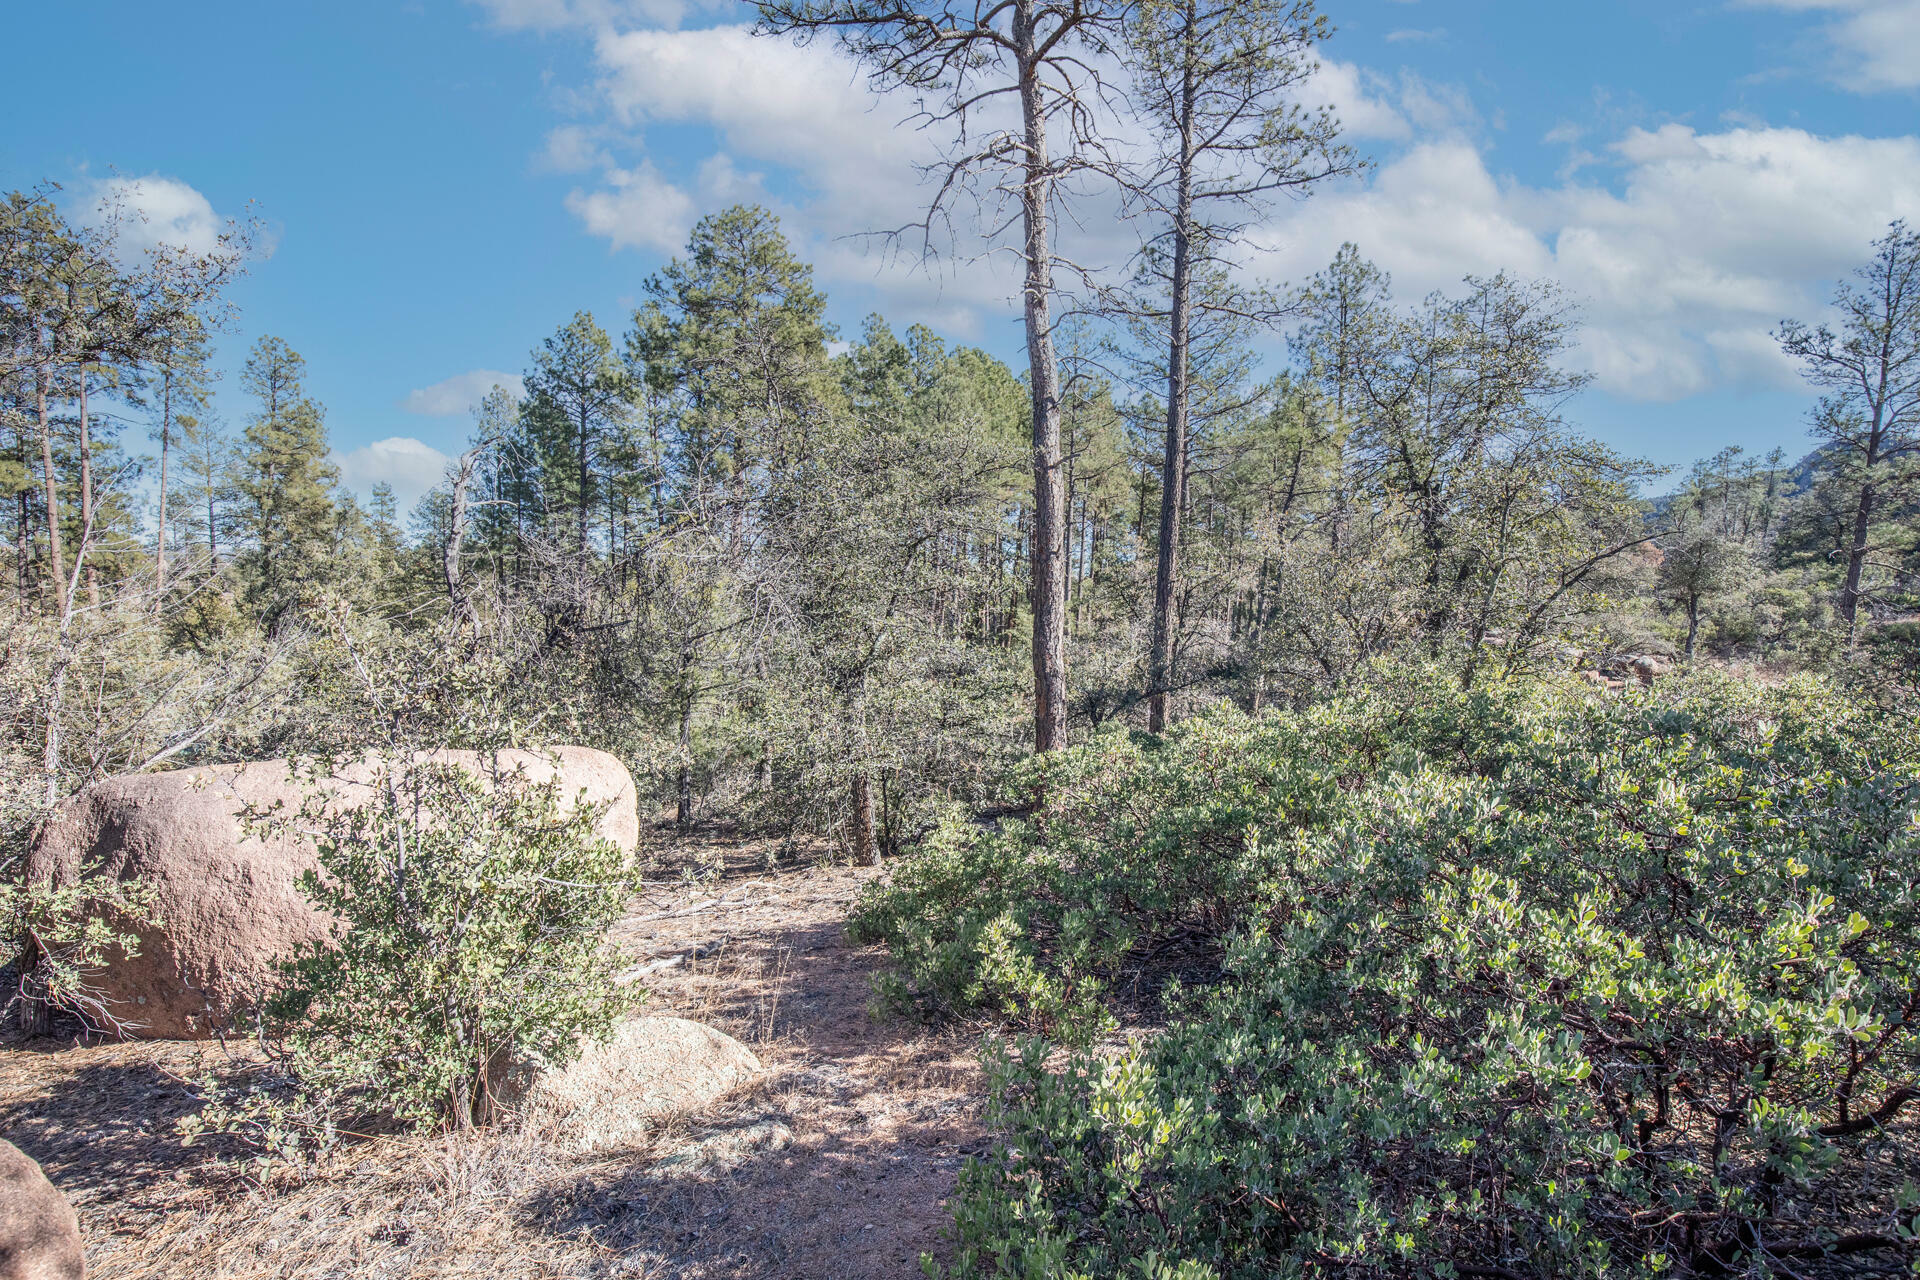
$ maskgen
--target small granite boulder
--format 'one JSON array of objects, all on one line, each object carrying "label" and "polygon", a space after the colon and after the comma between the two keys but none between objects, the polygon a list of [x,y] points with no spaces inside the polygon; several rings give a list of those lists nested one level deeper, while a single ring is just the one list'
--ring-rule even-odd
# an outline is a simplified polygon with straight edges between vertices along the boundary
[{"label": "small granite boulder", "polygon": [[578,1059],[535,1080],[525,1094],[524,1108],[536,1124],[550,1128],[559,1143],[583,1154],[627,1146],[640,1142],[668,1119],[698,1112],[762,1071],[757,1057],[744,1044],[706,1025],[675,1017],[647,1016],[623,1019],[608,1042],[589,1044]]}]

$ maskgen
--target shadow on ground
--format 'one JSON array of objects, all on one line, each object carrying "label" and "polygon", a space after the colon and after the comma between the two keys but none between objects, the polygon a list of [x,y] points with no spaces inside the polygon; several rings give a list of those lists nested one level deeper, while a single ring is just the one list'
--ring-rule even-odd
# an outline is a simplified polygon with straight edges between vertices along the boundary
[{"label": "shadow on ground", "polygon": [[969,1032],[934,1033],[898,1020],[875,1020],[868,1011],[870,980],[885,956],[847,943],[842,927],[847,903],[870,872],[839,869],[757,881],[765,892],[738,889],[750,876],[713,886],[723,906],[693,915],[632,923],[625,934],[636,956],[657,958],[712,947],[706,956],[669,970],[652,990],[652,1010],[702,1020],[750,1044],[769,1068],[763,1079],[640,1160],[610,1162],[552,1190],[526,1209],[551,1231],[586,1235],[648,1274],[846,1280],[916,1275],[922,1253],[948,1256],[949,1199],[966,1152],[979,1145],[976,1040]]},{"label": "shadow on ground", "polygon": [[[162,1067],[149,1059],[127,1055],[87,1062],[61,1074],[46,1088],[0,1101],[0,1133],[41,1163],[51,1178],[76,1200],[146,1186],[200,1163],[204,1154],[183,1146],[174,1126],[177,1119],[193,1109],[192,1093]],[[13,1054],[32,1053],[41,1046],[14,1047]],[[113,1045],[97,1052],[112,1053]]]},{"label": "shadow on ground", "polygon": [[948,1200],[965,1153],[980,1145],[976,1036],[869,1017],[869,982],[883,955],[847,944],[841,925],[854,894],[874,873],[837,866],[778,871],[748,855],[712,875],[649,885],[613,938],[635,965],[674,961],[646,978],[649,1011],[703,1020],[750,1045],[767,1068],[751,1085],[650,1135],[643,1149],[574,1157],[526,1131],[354,1143],[312,1173],[257,1186],[178,1137],[176,1121],[196,1104],[190,1081],[225,1060],[217,1046],[157,1043],[0,1045],[0,1132],[36,1158],[80,1210],[92,1274],[135,1280],[181,1277],[407,1276],[777,1278],[781,1280],[886,1280],[919,1274],[922,1253],[947,1257]]}]

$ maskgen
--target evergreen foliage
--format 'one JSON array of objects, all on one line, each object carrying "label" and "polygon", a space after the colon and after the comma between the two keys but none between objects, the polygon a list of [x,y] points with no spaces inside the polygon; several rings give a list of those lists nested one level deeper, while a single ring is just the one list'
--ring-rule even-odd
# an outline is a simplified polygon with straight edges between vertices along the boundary
[{"label": "evergreen foliage", "polygon": [[305,875],[301,891],[341,923],[333,941],[297,957],[275,1005],[287,1070],[297,1088],[312,1095],[417,1125],[485,1123],[495,1112],[512,1071],[565,1062],[578,1052],[581,1036],[605,1035],[628,1000],[612,980],[618,957],[603,945],[604,934],[624,906],[634,872],[625,854],[595,834],[596,809],[566,802],[556,783],[536,784],[501,769],[483,777],[425,758],[387,768],[369,784],[378,799],[343,812],[326,807],[327,761],[313,768],[314,798],[300,814],[260,815],[262,823],[295,821],[318,834],[319,870]]},{"label": "evergreen foliage", "polygon": [[[1461,693],[1417,671],[1300,716],[1207,715],[1154,745],[1109,735],[1052,762],[1062,786],[1026,856],[977,860],[1051,891],[1049,908],[1019,915],[1020,889],[928,876],[874,896],[866,910],[923,982],[968,999],[998,996],[1031,1019],[1112,998],[1091,982],[1101,957],[1151,965],[1151,941],[1194,926],[1226,944],[1219,977],[1162,1035],[1061,1060],[1038,1038],[991,1051],[992,1123],[1003,1139],[962,1177],[958,1275],[1254,1277],[1338,1269],[1367,1276],[1742,1274],[1780,1265],[1811,1276],[1906,1268],[1920,1259],[1915,1103],[1920,761],[1910,723],[1865,712],[1816,681],[1761,688],[1703,675],[1660,697],[1603,700],[1538,684]],[[937,896],[958,925],[938,924]]]}]

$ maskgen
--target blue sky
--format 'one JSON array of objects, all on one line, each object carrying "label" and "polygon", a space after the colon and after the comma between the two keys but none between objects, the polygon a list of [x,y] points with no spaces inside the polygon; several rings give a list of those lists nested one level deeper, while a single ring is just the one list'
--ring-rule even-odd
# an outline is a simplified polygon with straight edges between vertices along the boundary
[{"label": "blue sky", "polygon": [[[420,492],[467,431],[466,404],[497,375],[519,372],[538,339],[584,307],[618,330],[647,277],[700,213],[740,199],[770,203],[818,271],[845,332],[872,310],[1020,357],[1003,269],[957,259],[932,276],[846,235],[903,220],[920,200],[914,169],[935,140],[897,127],[900,104],[873,99],[836,53],[751,38],[749,9],[723,0],[521,0],[153,5],[110,0],[90,7],[83,79],[68,58],[15,61],[0,183],[61,182],[77,215],[117,173],[151,214],[150,231],[191,240],[251,208],[265,223],[271,248],[233,295],[241,312],[220,353],[233,369],[258,334],[278,333],[302,352],[352,482],[390,477],[405,496]],[[1570,416],[1619,448],[1674,465],[1731,443],[1804,452],[1806,396],[1765,335],[1783,315],[1817,317],[1825,294],[1893,216],[1920,219],[1920,0],[1323,0],[1338,29],[1314,93],[1337,106],[1376,168],[1368,178],[1279,209],[1257,236],[1263,275],[1299,280],[1349,238],[1391,271],[1405,298],[1501,268],[1558,279],[1584,303],[1588,324],[1573,359],[1597,378]],[[71,42],[71,13],[35,4],[10,20],[17,48],[54,49]],[[1115,245],[1093,229],[1082,248],[1094,257]]]}]

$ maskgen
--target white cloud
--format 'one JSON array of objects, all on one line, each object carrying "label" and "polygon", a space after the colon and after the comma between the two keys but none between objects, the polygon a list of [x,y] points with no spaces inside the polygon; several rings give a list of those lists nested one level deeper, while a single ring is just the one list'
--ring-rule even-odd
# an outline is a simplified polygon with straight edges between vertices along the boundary
[{"label": "white cloud", "polygon": [[427,387],[410,391],[398,404],[406,412],[426,416],[452,416],[472,411],[497,385],[516,396],[524,396],[524,381],[520,375],[495,370],[477,369],[458,374]]},{"label": "white cloud", "polygon": [[682,246],[697,216],[694,199],[684,190],[667,180],[648,160],[631,169],[610,168],[601,176],[606,189],[588,192],[577,189],[567,195],[566,206],[591,233],[608,239],[614,248],[645,248],[668,254]]},{"label": "white cloud", "polygon": [[1304,100],[1329,105],[1334,109],[1347,136],[1353,139],[1405,140],[1411,137],[1412,129],[1405,117],[1384,99],[1390,87],[1385,78],[1349,63],[1325,60],[1316,70],[1302,96]]},{"label": "white cloud", "polygon": [[115,176],[92,183],[89,193],[92,206],[81,215],[81,222],[93,226],[114,225],[121,247],[138,252],[165,244],[202,254],[216,248],[225,224],[204,195],[184,181],[155,174],[140,177]]},{"label": "white cloud", "polygon": [[[597,96],[609,125],[635,133],[643,129],[688,126],[713,130],[719,147],[687,177],[670,177],[648,159],[630,168],[606,166],[595,188],[573,190],[566,203],[587,229],[616,247],[678,252],[698,215],[737,201],[764,204],[781,217],[783,229],[823,279],[878,283],[888,290],[895,318],[943,323],[963,335],[979,330],[976,308],[1004,309],[1018,286],[1001,260],[922,263],[914,246],[903,250],[863,233],[891,231],[923,216],[928,193],[922,169],[939,158],[935,137],[901,123],[909,107],[875,94],[852,62],[826,41],[806,46],[755,36],[743,25],[681,31],[638,30],[596,37]],[[768,191],[759,167],[777,169],[792,182],[785,195]]]},{"label": "white cloud", "polygon": [[[1262,253],[1248,266],[1265,280],[1302,280],[1350,239],[1394,274],[1402,298],[1457,287],[1462,276],[1506,271],[1560,280],[1587,308],[1580,357],[1609,392],[1666,401],[1715,387],[1784,385],[1793,375],[1767,336],[1784,316],[1818,317],[1832,282],[1852,267],[1892,217],[1920,215],[1920,140],[1823,137],[1803,131],[1729,122],[1711,133],[1675,124],[1606,138],[1558,128],[1555,139],[1576,149],[1558,178],[1528,185],[1489,168],[1486,124],[1463,87],[1328,61],[1317,69],[1301,99],[1334,107],[1352,141],[1386,152],[1376,172],[1283,207],[1250,237]],[[1014,314],[1014,258],[964,243],[930,271],[912,253],[859,233],[903,227],[925,212],[923,167],[939,158],[938,137],[903,124],[909,104],[876,96],[854,64],[827,41],[800,46],[729,24],[692,30],[593,28],[597,117],[548,148],[591,163],[593,176],[567,198],[585,228],[617,248],[677,253],[698,214],[736,200],[767,204],[823,282],[860,281],[880,287],[895,321],[919,320],[965,337]],[[1066,251],[1100,263],[1124,258],[1136,235],[1101,196],[1080,202],[1060,224]],[[670,130],[683,130],[705,162],[665,173],[653,158],[622,166],[587,145],[632,145]],[[1826,11],[1839,23],[1920,6],[1920,0],[1749,0]],[[993,224],[1005,210],[986,209],[978,223]]]},{"label": "white cloud", "polygon": [[1831,76],[1837,84],[1860,91],[1909,90],[1920,88],[1920,0],[1738,0],[1745,7],[1830,14],[1823,30],[1832,52]]},{"label": "white cloud", "polygon": [[1380,169],[1369,184],[1315,198],[1263,231],[1264,272],[1296,280],[1322,267],[1341,241],[1351,240],[1393,274],[1403,298],[1457,285],[1461,276],[1501,270],[1557,279],[1586,306],[1579,356],[1603,389],[1639,400],[1673,400],[1718,386],[1794,386],[1794,372],[1768,336],[1783,317],[1818,317],[1833,282],[1859,263],[1889,220],[1920,215],[1920,138],[1825,138],[1794,129],[1732,129],[1710,134],[1671,124],[1658,130],[1631,130],[1609,149],[1618,182],[1607,187],[1573,181],[1542,189],[1495,178],[1478,149],[1463,140],[1420,142]]},{"label": "white cloud", "polygon": [[596,59],[604,75],[599,89],[616,122],[630,126],[654,122],[706,124],[718,130],[734,152],[796,166],[833,157],[844,167],[868,161],[910,159],[926,150],[910,130],[897,128],[897,115],[875,112],[879,103],[850,59],[826,43],[800,47],[789,41],[755,36],[749,27],[736,25],[685,31],[640,30],[602,36],[596,43]]},{"label": "white cloud", "polygon": [[442,480],[452,460],[447,455],[417,439],[409,437],[391,437],[347,451],[333,450],[332,460],[340,472],[343,484],[357,493],[367,494],[376,483],[386,483],[392,487],[401,511],[406,512],[427,492]]}]

